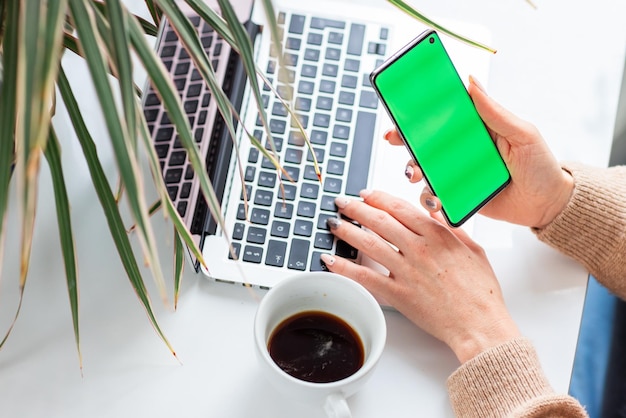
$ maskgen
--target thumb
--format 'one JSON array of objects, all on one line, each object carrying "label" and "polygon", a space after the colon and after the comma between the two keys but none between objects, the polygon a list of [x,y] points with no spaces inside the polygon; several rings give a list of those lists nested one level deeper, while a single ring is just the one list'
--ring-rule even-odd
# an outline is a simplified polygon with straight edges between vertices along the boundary
[{"label": "thumb", "polygon": [[505,138],[508,142],[513,143],[517,142],[522,143],[527,136],[519,134],[528,130],[527,122],[519,118],[503,107],[489,96],[487,94],[484,89],[474,77],[470,76],[468,91],[481,118],[487,127],[494,135]]}]

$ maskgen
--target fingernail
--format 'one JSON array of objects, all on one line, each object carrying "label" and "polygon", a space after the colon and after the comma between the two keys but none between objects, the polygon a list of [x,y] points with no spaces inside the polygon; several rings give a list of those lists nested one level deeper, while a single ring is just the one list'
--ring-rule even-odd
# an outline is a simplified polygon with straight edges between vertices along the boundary
[{"label": "fingernail", "polygon": [[437,208],[436,202],[432,199],[430,198],[426,198],[425,201],[426,206],[430,209],[434,209],[433,210]]},{"label": "fingernail", "polygon": [[392,130],[390,129],[386,131],[383,135],[384,139],[388,141],[389,141],[392,133]]},{"label": "fingernail", "polygon": [[337,217],[331,217],[326,220],[327,224],[328,225],[330,229],[335,229],[343,222]]},{"label": "fingernail", "polygon": [[324,253],[320,255],[320,258],[323,263],[328,266],[332,266],[335,262],[335,258],[329,254]]},{"label": "fingernail", "polygon": [[350,199],[346,198],[347,197],[340,196],[335,199],[335,204],[338,208],[342,209],[346,207],[350,202]]},{"label": "fingernail", "polygon": [[413,167],[409,166],[406,166],[404,174],[409,180],[412,179],[413,173],[414,175],[414,171]]},{"label": "fingernail", "polygon": [[470,75],[469,77],[470,83],[472,83],[478,87],[483,93],[487,94],[486,90],[484,87],[474,76]]},{"label": "fingernail", "polygon": [[372,194],[372,190],[366,189],[362,189],[359,193],[359,194],[361,197],[361,198],[365,199]]}]

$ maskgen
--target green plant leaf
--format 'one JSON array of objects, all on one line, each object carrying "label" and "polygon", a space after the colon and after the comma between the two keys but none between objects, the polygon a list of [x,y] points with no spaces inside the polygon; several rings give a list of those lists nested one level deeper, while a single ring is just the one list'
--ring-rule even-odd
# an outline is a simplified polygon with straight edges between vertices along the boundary
[{"label": "green plant leaf", "polygon": [[[70,8],[82,50],[87,63],[102,110],[105,122],[110,138],[121,179],[124,183],[128,203],[137,226],[137,235],[147,263],[152,273],[164,303],[167,303],[167,294],[158,256],[155,240],[147,212],[147,208],[142,191],[142,176],[134,146],[137,138],[129,136],[128,127],[120,117],[107,73],[107,46],[104,41],[112,38],[110,31],[106,32],[103,24],[98,24],[98,20],[102,17],[98,9],[89,7],[91,3],[85,4],[86,0],[69,0]],[[93,27],[97,27],[100,31],[94,31]]]},{"label": "green plant leaf", "polygon": [[184,270],[184,250],[182,242],[179,234],[178,229],[175,228],[174,231],[174,307],[176,310],[178,303],[178,298]]},{"label": "green plant leaf", "polygon": [[442,26],[432,20],[406,3],[402,0],[386,0],[399,9],[430,27],[444,33],[469,45],[488,51],[492,53],[496,53],[496,50],[490,47],[458,34]]},{"label": "green plant leaf", "polygon": [[[162,13],[159,8],[155,5],[153,0],[145,0],[145,3],[148,10],[153,20],[157,26],[159,26],[161,22],[162,17]],[[156,36],[156,32],[152,36]]]},{"label": "green plant leaf", "polygon": [[61,162],[61,149],[55,131],[51,125],[46,148],[44,155],[46,157],[51,174],[55,198],[59,235],[65,268],[67,285],[74,330],[75,340],[79,358],[79,365],[82,372],[82,356],[80,346],[79,319],[79,300],[77,266],[74,238],[70,216],[70,209]]},{"label": "green plant leaf", "polygon": [[143,306],[154,329],[173,355],[177,356],[175,352],[159,325],[153,311],[149,295],[144,283],[129,239],[127,234],[112,191],[98,157],[96,147],[84,121],[68,80],[63,70],[60,71],[58,81],[58,86],[78,139],[83,151],[96,193],[100,202],[121,261],[131,284]]}]

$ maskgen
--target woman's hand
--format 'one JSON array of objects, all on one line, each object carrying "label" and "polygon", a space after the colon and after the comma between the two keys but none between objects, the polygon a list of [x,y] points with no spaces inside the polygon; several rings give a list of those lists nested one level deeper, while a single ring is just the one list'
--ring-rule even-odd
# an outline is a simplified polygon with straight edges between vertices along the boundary
[{"label": "woman's hand", "polygon": [[335,201],[341,213],[368,228],[371,232],[362,229],[349,222],[334,218],[328,221],[332,232],[340,239],[344,240],[388,269],[389,276],[336,256],[325,254],[321,257],[330,271],[349,277],[360,283],[376,295],[383,298],[417,325],[451,347],[461,362],[465,362],[484,350],[519,336],[518,331],[506,308],[498,282],[482,248],[470,239],[461,229],[451,230],[440,221],[431,218],[407,202],[382,192],[362,191],[363,202],[340,197]]},{"label": "woman's hand", "polygon": [[[541,228],[547,225],[563,210],[570,198],[573,188],[573,179],[568,173],[562,170],[541,135],[533,125],[517,117],[502,107],[488,96],[474,78],[470,76],[469,93],[477,110],[487,127],[512,176],[512,182],[479,212],[483,215],[521,225]],[[441,209],[440,202],[427,187],[422,193],[420,200],[423,206],[432,213]],[[412,183],[422,180],[422,172],[417,164],[411,160],[407,166],[405,173]],[[390,130],[384,136],[392,145],[403,145],[397,130]]]}]

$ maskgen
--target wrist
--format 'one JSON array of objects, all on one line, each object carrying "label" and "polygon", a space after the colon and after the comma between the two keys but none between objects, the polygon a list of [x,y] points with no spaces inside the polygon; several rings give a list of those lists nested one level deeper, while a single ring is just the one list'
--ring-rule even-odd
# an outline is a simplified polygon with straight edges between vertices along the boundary
[{"label": "wrist", "polygon": [[571,198],[574,188],[574,180],[571,174],[566,169],[561,169],[561,175],[558,181],[558,186],[554,187],[557,191],[551,198],[541,219],[534,228],[539,229],[543,229],[549,224],[565,209]]},{"label": "wrist", "polygon": [[458,338],[450,344],[449,344],[461,364],[463,364],[472,359],[481,353],[512,340],[520,337],[521,335],[515,323],[509,317],[496,322],[490,326],[483,329],[474,331],[470,329],[470,333],[464,337]]}]

